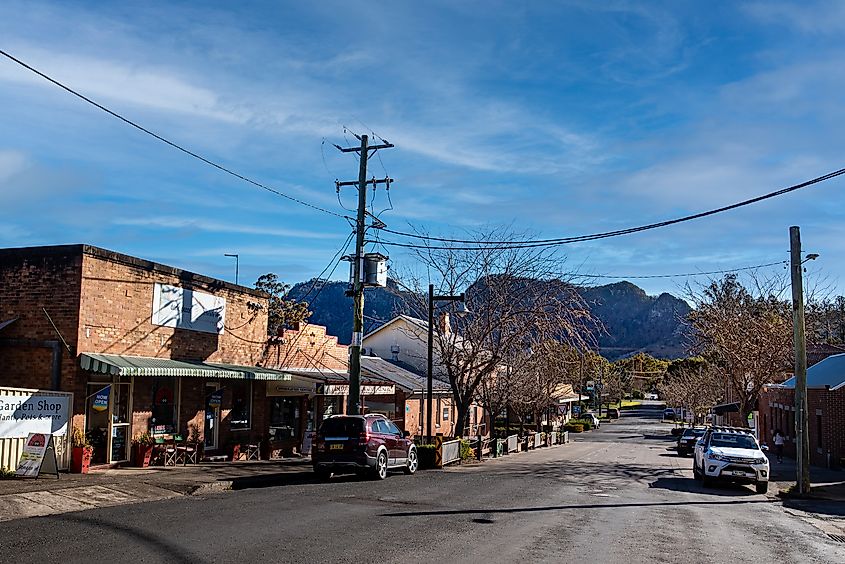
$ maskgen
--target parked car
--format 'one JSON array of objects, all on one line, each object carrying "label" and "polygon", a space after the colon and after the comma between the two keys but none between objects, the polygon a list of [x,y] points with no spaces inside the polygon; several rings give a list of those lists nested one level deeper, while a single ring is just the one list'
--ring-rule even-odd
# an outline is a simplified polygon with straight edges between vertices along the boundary
[{"label": "parked car", "polygon": [[766,447],[761,448],[750,429],[727,427],[712,427],[696,442],[694,451],[693,472],[694,478],[702,480],[704,485],[708,486],[717,481],[727,481],[746,484],[754,484],[757,493],[767,493],[770,474],[769,460],[765,454]]},{"label": "parked car", "polygon": [[619,409],[613,408],[608,408],[607,413],[609,418],[612,419],[616,419],[620,418],[620,413]]},{"label": "parked car", "polygon": [[663,414],[663,419],[665,420],[669,420],[674,421],[676,418],[676,413],[674,409],[670,408],[665,408]]},{"label": "parked car", "polygon": [[402,469],[407,474],[413,474],[418,468],[417,450],[407,431],[403,433],[395,424],[380,414],[358,415],[360,416],[344,415],[332,416],[325,420],[317,433],[312,454],[312,467],[320,479],[329,479],[333,473],[355,472],[361,475],[368,474],[377,479],[386,479],[389,470]]},{"label": "parked car", "polygon": [[579,419],[589,421],[595,429],[600,427],[600,421],[596,415],[592,413],[586,413],[580,415]]},{"label": "parked car", "polygon": [[658,394],[654,393],[647,393],[644,395],[644,399],[649,400],[658,400]]},{"label": "parked car", "polygon": [[699,427],[697,428],[688,428],[684,430],[682,435],[678,437],[677,444],[677,451],[680,456],[686,456],[693,453],[695,445],[699,438],[703,436],[706,431],[706,427]]}]

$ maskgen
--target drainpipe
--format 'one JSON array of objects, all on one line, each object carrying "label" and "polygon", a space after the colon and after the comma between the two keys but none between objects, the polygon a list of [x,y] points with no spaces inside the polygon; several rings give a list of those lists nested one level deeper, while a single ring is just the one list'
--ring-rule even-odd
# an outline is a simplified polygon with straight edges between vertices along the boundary
[{"label": "drainpipe", "polygon": [[61,391],[61,359],[62,343],[57,340],[43,340],[8,338],[0,339],[0,346],[11,347],[44,348],[51,349],[52,353],[51,372],[51,389],[57,391]]}]

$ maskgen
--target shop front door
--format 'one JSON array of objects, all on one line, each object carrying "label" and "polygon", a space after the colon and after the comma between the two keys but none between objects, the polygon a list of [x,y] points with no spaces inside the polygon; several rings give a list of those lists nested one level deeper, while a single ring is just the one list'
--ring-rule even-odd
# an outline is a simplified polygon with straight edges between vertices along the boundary
[{"label": "shop front door", "polygon": [[86,432],[94,448],[93,462],[98,464],[125,462],[129,459],[129,441],[131,433],[130,422],[131,404],[131,384],[126,382],[91,382],[87,384],[86,411]]},{"label": "shop front door", "polygon": [[222,401],[222,391],[218,383],[205,383],[205,407],[204,430],[204,446],[205,450],[216,450],[218,447],[219,431],[220,413],[220,408]]}]

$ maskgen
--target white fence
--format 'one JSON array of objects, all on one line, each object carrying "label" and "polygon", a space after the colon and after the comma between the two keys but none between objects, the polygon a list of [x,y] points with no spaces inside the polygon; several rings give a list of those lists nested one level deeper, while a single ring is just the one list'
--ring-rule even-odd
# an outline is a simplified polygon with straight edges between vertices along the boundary
[{"label": "white fence", "polygon": [[461,440],[454,440],[452,441],[444,441],[442,444],[442,465],[445,466],[449,464],[461,460],[460,450]]},{"label": "white fence", "polygon": [[[70,437],[71,415],[73,403],[73,394],[68,392],[48,391],[33,389],[11,388],[0,387],[0,402],[5,408],[0,411],[0,417],[4,417],[2,428],[4,436],[0,436],[0,468],[13,471],[17,466],[26,441],[27,432],[35,432],[54,433],[53,439],[59,470],[65,470],[69,468],[71,452]],[[33,417],[42,414],[43,410],[38,409],[41,401],[51,404],[50,398],[57,398],[62,405],[61,413],[55,413],[55,419],[49,419],[50,412],[42,418]],[[20,408],[17,404],[31,405],[31,409]],[[24,430],[15,433],[15,428]],[[66,425],[60,425],[61,422],[66,422]]]}]

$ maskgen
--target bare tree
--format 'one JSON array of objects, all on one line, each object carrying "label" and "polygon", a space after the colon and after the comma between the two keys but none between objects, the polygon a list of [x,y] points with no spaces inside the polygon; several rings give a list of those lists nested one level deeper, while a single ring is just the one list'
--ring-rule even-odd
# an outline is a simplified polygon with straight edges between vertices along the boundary
[{"label": "bare tree", "polygon": [[681,407],[694,415],[693,422],[702,422],[708,409],[719,401],[723,388],[723,380],[720,373],[700,357],[675,360],[670,364],[665,378],[658,387],[662,396],[666,401],[668,405]]},{"label": "bare tree", "polygon": [[792,364],[792,323],[790,305],[782,300],[776,283],[756,280],[751,291],[740,283],[736,275],[727,275],[721,280],[712,282],[698,291],[689,293],[696,307],[687,317],[693,331],[693,347],[713,366],[719,371],[733,400],[738,402],[743,424],[747,424],[747,416],[754,410],[762,387],[790,371]]},{"label": "bare tree", "polygon": [[[415,251],[416,257],[425,270],[426,284],[417,276],[408,283],[420,300],[415,308],[422,318],[428,312],[424,289],[430,279],[436,285],[438,294],[466,294],[466,305],[472,313],[464,317],[441,318],[440,326],[435,333],[435,346],[440,370],[450,383],[458,414],[455,429],[464,430],[470,405],[479,399],[482,383],[500,374],[502,366],[514,360],[516,351],[526,350],[533,344],[552,338],[583,349],[590,338],[591,315],[572,283],[561,279],[562,258],[555,249],[518,247],[507,248],[492,246],[469,250],[466,245],[452,245],[437,243]],[[517,238],[505,229],[479,234],[478,241],[511,240]],[[510,387],[512,394],[523,382],[524,374],[511,367]],[[497,384],[488,383],[487,392],[500,389]]]}]

